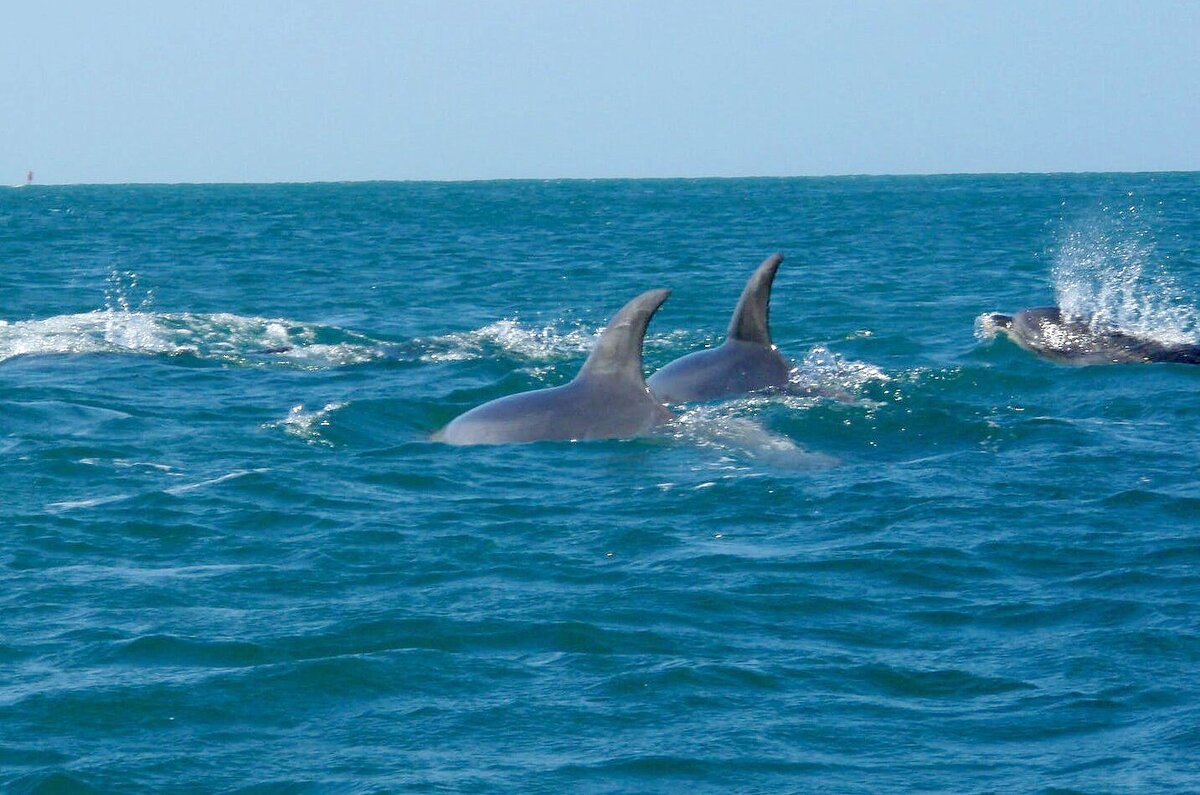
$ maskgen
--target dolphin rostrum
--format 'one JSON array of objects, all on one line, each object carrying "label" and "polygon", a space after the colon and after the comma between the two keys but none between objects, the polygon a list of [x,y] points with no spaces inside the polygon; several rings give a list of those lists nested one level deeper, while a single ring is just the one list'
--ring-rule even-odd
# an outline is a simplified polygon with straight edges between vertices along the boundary
[{"label": "dolphin rostrum", "polygon": [[580,371],[572,381],[562,386],[531,391],[499,398],[469,410],[451,422],[433,438],[454,445],[521,443],[534,441],[622,438],[637,436],[670,419],[673,415],[650,393],[645,381],[642,362],[643,341],[648,322],[669,295],[669,290],[658,289],[645,292],[630,301],[616,314],[600,337]]},{"label": "dolphin rostrum", "polygon": [[1045,358],[1064,363],[1084,365],[1097,364],[1163,362],[1200,364],[1200,346],[1192,344],[1166,343],[1132,333],[1102,322],[1070,319],[1057,306],[1022,310],[1012,315],[993,313],[981,316],[982,327],[987,334],[1002,333],[1019,346]]},{"label": "dolphin rostrum", "polygon": [[770,387],[782,387],[788,384],[790,367],[771,339],[768,320],[770,293],[777,270],[783,259],[781,254],[773,254],[761,263],[749,279],[741,295],[728,328],[726,342],[716,348],[695,352],[670,362],[651,376],[648,382],[650,389],[660,399],[668,403],[711,400]]}]

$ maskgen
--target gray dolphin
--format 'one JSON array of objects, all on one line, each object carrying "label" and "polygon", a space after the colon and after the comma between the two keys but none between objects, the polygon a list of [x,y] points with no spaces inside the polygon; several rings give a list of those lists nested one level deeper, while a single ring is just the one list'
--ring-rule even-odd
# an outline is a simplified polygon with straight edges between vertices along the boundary
[{"label": "gray dolphin", "polygon": [[780,387],[788,385],[790,365],[778,351],[771,338],[768,321],[770,293],[777,270],[783,259],[781,254],[773,254],[761,263],[749,279],[741,295],[728,328],[726,342],[718,347],[689,354],[669,363],[652,375],[648,382],[651,391],[660,399],[669,403],[711,400],[774,386]]},{"label": "gray dolphin", "polygon": [[991,334],[1002,333],[1019,346],[1041,356],[1058,362],[1083,365],[1098,364],[1162,362],[1200,364],[1200,346],[1189,344],[1168,344],[1127,332],[1110,325],[1065,317],[1059,307],[1052,306],[1022,310],[1013,315],[991,313],[981,317],[985,330]]},{"label": "gray dolphin", "polygon": [[566,385],[511,395],[485,403],[459,416],[432,438],[455,445],[520,443],[547,440],[626,438],[642,434],[673,416],[650,392],[644,379],[642,360],[643,339],[650,319],[670,294],[666,288],[646,291],[629,302],[616,314],[600,337],[577,376]]}]

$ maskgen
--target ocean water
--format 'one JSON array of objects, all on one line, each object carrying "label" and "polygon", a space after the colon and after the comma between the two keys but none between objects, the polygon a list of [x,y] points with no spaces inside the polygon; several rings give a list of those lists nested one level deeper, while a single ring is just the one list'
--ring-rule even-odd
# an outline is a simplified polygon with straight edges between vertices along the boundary
[{"label": "ocean water", "polygon": [[[0,191],[0,786],[15,792],[1087,792],[1200,792],[1200,368],[1172,364],[1072,368],[1041,360],[978,329],[979,314],[1056,303],[1169,340],[1200,339],[1200,174],[1119,174],[874,178],[200,186],[38,186]],[[814,397],[778,392],[685,407],[656,435],[630,440],[453,449],[428,437],[459,413],[496,396],[569,381],[612,312],[643,289],[672,288],[645,341],[646,371],[720,340],[747,275],[772,251],[785,254],[771,303],[774,338]]]}]

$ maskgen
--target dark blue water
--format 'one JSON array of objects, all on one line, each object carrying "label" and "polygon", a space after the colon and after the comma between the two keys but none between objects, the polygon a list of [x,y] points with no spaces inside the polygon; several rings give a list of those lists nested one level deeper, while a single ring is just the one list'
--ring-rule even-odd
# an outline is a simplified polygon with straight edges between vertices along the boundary
[{"label": "dark blue water", "polygon": [[[1200,368],[1166,364],[1074,368],[1050,363],[976,331],[980,313],[1063,302],[1167,340],[1197,339],[1200,277],[1200,174],[1162,174],[441,184],[35,187],[0,193],[0,784],[16,792],[136,791],[1061,792],[1200,791]],[[646,338],[646,370],[720,340],[746,276],[771,251],[785,253],[771,305],[775,340],[818,395],[767,394],[690,407],[652,438],[453,449],[427,438],[460,412],[500,395],[569,381],[612,312],[646,288],[674,289]]]}]

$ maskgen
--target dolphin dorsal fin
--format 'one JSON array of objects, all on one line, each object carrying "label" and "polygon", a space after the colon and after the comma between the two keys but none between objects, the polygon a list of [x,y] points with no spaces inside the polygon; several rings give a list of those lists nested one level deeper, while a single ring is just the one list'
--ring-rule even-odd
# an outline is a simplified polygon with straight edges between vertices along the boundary
[{"label": "dolphin dorsal fin", "polygon": [[762,262],[748,280],[733,314],[727,333],[727,339],[758,343],[769,347],[773,346],[768,323],[770,293],[777,270],[783,259],[781,254],[775,253]]},{"label": "dolphin dorsal fin", "polygon": [[644,336],[650,319],[670,294],[670,289],[653,289],[645,292],[628,302],[612,319],[600,337],[576,379],[594,376],[626,379],[645,386],[642,357]]}]

